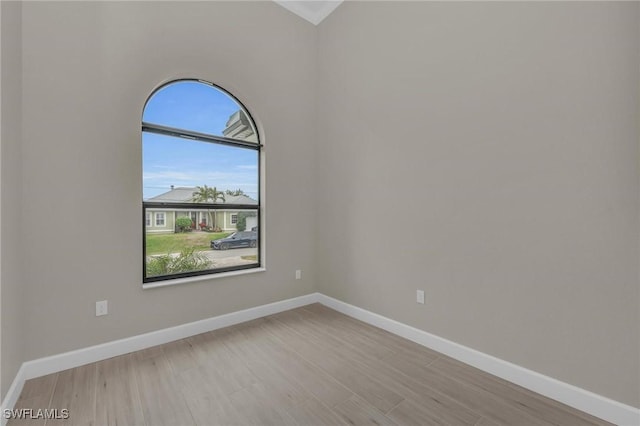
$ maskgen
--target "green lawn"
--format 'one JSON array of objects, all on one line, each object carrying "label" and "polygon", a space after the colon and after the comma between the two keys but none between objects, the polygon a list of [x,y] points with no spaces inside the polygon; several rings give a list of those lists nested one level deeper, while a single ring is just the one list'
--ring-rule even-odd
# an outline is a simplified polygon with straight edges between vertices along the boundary
[{"label": "green lawn", "polygon": [[165,234],[146,234],[146,255],[174,253],[180,252],[184,247],[192,247],[198,250],[210,250],[210,241],[226,237],[231,233],[187,232],[189,233]]}]

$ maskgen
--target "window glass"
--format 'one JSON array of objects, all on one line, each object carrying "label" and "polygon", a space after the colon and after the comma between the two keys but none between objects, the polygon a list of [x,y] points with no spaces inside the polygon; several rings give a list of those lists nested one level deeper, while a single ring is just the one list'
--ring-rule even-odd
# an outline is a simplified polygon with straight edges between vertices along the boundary
[{"label": "window glass", "polygon": [[165,224],[165,215],[163,212],[159,212],[155,214],[156,222],[155,221],[156,226],[164,226]]},{"label": "window glass", "polygon": [[246,110],[236,99],[221,88],[196,80],[184,80],[170,83],[157,90],[148,100],[143,115],[142,129],[143,173],[143,209],[147,226],[151,220],[150,212],[154,212],[154,227],[147,227],[144,236],[144,282],[149,282],[236,270],[260,267],[260,236],[258,232],[244,232],[258,229],[260,220],[260,162],[261,148],[255,126]]},{"label": "window glass", "polygon": [[[187,80],[168,84],[154,94],[153,101],[148,103],[143,114],[143,122],[179,129],[187,129],[195,132],[247,141],[257,142],[257,133],[252,122],[236,100],[221,89],[213,87],[207,83],[195,80]],[[208,91],[202,86],[210,86]]]},{"label": "window glass", "polygon": [[[244,196],[249,197],[255,201],[259,201],[258,186],[259,152],[255,150],[197,141],[178,137],[145,132],[142,136],[143,140],[143,195],[145,199],[151,201],[160,195],[159,201],[170,203],[182,203],[193,195],[193,188],[200,186],[214,187],[225,194],[225,203],[236,203],[243,204],[247,201]],[[226,194],[227,189],[239,195]],[[214,201],[222,201],[221,195]],[[176,191],[168,193],[172,188]]]}]

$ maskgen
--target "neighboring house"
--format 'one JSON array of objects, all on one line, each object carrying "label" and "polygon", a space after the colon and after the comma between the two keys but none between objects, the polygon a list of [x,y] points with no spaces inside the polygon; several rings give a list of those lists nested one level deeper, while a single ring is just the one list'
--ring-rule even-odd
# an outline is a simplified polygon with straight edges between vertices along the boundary
[{"label": "neighboring house", "polygon": [[[216,211],[196,208],[191,209],[179,208],[172,208],[169,206],[160,208],[148,208],[146,214],[146,231],[150,233],[176,233],[175,224],[176,219],[180,217],[188,217],[192,219],[192,228],[199,229],[200,224],[218,227],[223,231],[228,232],[236,231],[238,218],[241,211],[235,210],[220,210]],[[170,191],[148,199],[149,202],[177,203],[193,203],[193,195],[198,189],[194,187],[172,187]],[[225,194],[225,201],[219,200],[215,203],[222,204],[234,204],[257,205],[257,201],[245,195],[236,196]],[[256,216],[248,216],[246,220],[246,229],[249,230],[258,225]],[[256,212],[246,212],[251,214]]]},{"label": "neighboring house", "polygon": [[222,132],[225,137],[248,141],[257,142],[257,137],[246,114],[243,110],[239,110],[230,116],[226,124],[226,128]]}]

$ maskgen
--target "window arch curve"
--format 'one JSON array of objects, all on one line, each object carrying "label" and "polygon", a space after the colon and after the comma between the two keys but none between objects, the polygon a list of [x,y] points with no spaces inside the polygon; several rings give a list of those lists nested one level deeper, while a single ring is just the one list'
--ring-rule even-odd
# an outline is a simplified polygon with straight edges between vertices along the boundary
[{"label": "window arch curve", "polygon": [[197,79],[183,79],[169,82],[154,90],[145,103],[142,116],[143,188],[143,283],[150,283],[261,267],[261,199],[260,188],[261,144],[256,124],[245,106],[228,91],[212,83]]}]

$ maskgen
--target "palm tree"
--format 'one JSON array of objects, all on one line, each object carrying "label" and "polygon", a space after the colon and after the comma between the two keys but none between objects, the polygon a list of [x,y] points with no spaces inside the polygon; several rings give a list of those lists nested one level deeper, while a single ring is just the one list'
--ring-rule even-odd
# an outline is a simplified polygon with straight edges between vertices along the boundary
[{"label": "palm tree", "polygon": [[[196,186],[197,191],[194,191],[192,195],[192,201],[198,203],[215,203],[219,200],[225,203],[225,195],[223,191],[218,191],[216,187],[209,187],[205,184],[204,186]],[[207,212],[210,218],[211,227],[215,227],[215,215],[212,215],[210,210],[208,208]]]},{"label": "palm tree", "polygon": [[237,189],[235,190],[227,190],[226,193],[228,195],[235,196],[246,195],[242,189]]}]

